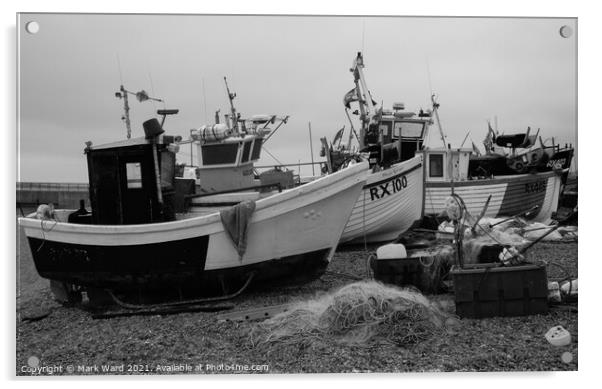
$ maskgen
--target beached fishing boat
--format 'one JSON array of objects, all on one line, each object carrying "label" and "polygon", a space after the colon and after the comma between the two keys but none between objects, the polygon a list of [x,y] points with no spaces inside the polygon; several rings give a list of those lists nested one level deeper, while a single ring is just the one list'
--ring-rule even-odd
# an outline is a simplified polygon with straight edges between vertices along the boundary
[{"label": "beached fishing boat", "polygon": [[[496,134],[490,126],[485,141],[486,155],[481,155],[475,145],[471,148],[460,148],[454,149],[447,143],[438,113],[439,105],[432,96],[433,109],[444,148],[424,148],[425,179],[424,215],[440,215],[446,208],[446,200],[453,194],[459,195],[463,199],[467,209],[473,216],[500,217],[521,216],[535,221],[548,222],[557,210],[562,186],[566,181],[573,153],[572,148],[546,147],[540,139],[541,146],[538,150],[533,148],[540,131],[531,137],[529,128],[525,134],[505,135]],[[511,149],[510,153],[502,155],[495,152],[494,144]],[[516,148],[526,150],[517,154]]]},{"label": "beached fishing boat", "polygon": [[[530,126],[525,133],[507,134],[500,134],[493,130],[489,123],[487,135],[483,143],[485,147],[485,154],[481,155],[475,147],[476,154],[471,155],[469,163],[469,174],[474,177],[483,176],[497,176],[541,172],[547,172],[555,170],[564,170],[568,173],[574,153],[574,148],[568,144],[562,147],[554,142],[554,138],[551,139],[551,145],[546,145],[539,134],[539,128],[535,135],[530,135],[531,131]],[[566,182],[566,173],[563,181]],[[539,145],[536,144],[539,139]]]},{"label": "beached fishing boat", "polygon": [[346,225],[341,238],[341,242],[355,241],[355,243],[363,242],[365,237],[366,242],[378,242],[394,240],[402,233],[408,230],[414,222],[420,219],[422,215],[423,177],[421,155],[406,161],[395,164],[389,168],[378,172],[371,172],[354,206],[350,217]]},{"label": "beached fishing boat", "polygon": [[[444,211],[446,199],[454,192],[463,198],[470,212],[479,215],[486,205],[485,216],[493,217],[521,215],[539,221],[548,221],[557,209],[559,196],[572,156],[572,148],[547,147],[541,142],[540,150],[532,148],[538,134],[531,136],[529,132],[515,136],[499,135],[488,140],[501,147],[510,147],[512,151],[503,157],[503,167],[490,163],[497,158],[493,153],[483,156],[477,155],[473,149],[452,149],[447,142],[438,114],[439,105],[432,95],[432,111],[406,112],[402,103],[393,104],[393,110],[378,109],[367,87],[363,72],[363,58],[359,52],[351,70],[354,75],[355,87],[344,96],[344,103],[348,110],[351,102],[358,101],[361,125],[358,138],[359,150],[353,150],[351,146],[352,135],[355,133],[352,122],[348,145],[341,145],[341,130],[330,145],[322,138],[323,150],[332,171],[352,160],[369,159],[372,170],[343,233],[342,241],[381,241],[393,239],[411,227],[412,223],[425,215],[437,215]],[[440,149],[425,147],[424,141],[435,118],[444,147]],[[515,148],[525,148],[525,153],[517,153]]]},{"label": "beached fishing boat", "polygon": [[446,209],[446,199],[454,193],[462,197],[469,212],[476,216],[486,207],[484,216],[491,217],[522,215],[533,220],[545,222],[549,221],[553,213],[557,210],[560,192],[564,174],[568,172],[568,168],[549,171],[520,174],[508,174],[481,176],[471,176],[469,169],[470,158],[473,154],[473,149],[463,149],[424,149],[424,157],[426,169],[424,208],[425,214],[439,214]]},{"label": "beached fishing boat", "polygon": [[[155,118],[144,123],[145,136],[105,145],[94,146],[88,142],[85,150],[88,164],[91,211],[48,210],[19,218],[19,224],[24,228],[38,273],[70,290],[77,289],[123,291],[140,291],[167,287],[205,291],[218,289],[223,294],[246,287],[252,281],[257,282],[317,277],[324,271],[334,252],[344,227],[366,179],[368,163],[356,164],[302,186],[279,191],[252,201],[229,200],[236,206],[216,208],[215,204],[204,214],[175,212],[176,185],[175,172],[175,155],[179,148],[179,138],[165,135],[161,124]],[[243,141],[243,154],[247,148]]]},{"label": "beached fishing boat", "polygon": [[[341,145],[342,131],[338,133],[330,146],[324,137],[322,152],[327,158],[327,165],[330,172],[336,171],[351,161],[368,160],[372,170],[368,175],[366,183],[358,198],[342,235],[341,242],[375,242],[392,240],[409,229],[411,225],[422,217],[423,203],[423,157],[420,152],[431,121],[431,113],[422,111],[418,113],[407,111],[402,103],[393,104],[392,110],[377,108],[367,87],[363,71],[364,65],[362,56],[359,52],[350,71],[354,74],[355,87],[344,96],[344,103],[351,127],[348,145]],[[355,134],[360,147],[356,151],[351,147],[352,137],[355,132],[349,113],[350,102],[359,102],[359,111],[353,112],[360,115],[359,135]]]}]

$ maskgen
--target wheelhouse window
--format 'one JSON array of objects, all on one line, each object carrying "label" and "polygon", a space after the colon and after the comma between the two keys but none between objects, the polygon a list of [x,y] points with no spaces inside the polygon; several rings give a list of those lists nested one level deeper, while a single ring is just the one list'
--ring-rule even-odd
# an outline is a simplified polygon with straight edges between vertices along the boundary
[{"label": "wheelhouse window", "polygon": [[160,176],[161,180],[161,187],[170,189],[173,187],[175,174],[176,164],[175,165],[176,160],[175,153],[166,150],[161,153],[161,172]]},{"label": "wheelhouse window", "polygon": [[443,177],[443,155],[441,154],[430,154],[429,157],[429,176],[432,177]]},{"label": "wheelhouse window", "polygon": [[202,153],[202,157],[203,165],[210,165],[235,164],[238,153],[239,143],[224,143],[226,144],[221,144],[203,145],[201,153]]},{"label": "wheelhouse window", "polygon": [[383,135],[385,137],[389,137],[392,135],[391,132],[392,123],[387,121],[384,121],[379,124],[379,130]]},{"label": "wheelhouse window", "polygon": [[259,159],[261,151],[262,143],[263,139],[260,138],[256,138],[254,142],[253,150],[252,152],[251,159],[254,160]]},{"label": "wheelhouse window", "polygon": [[392,131],[393,123],[390,121],[382,121],[379,125],[379,132],[382,134],[383,138],[383,142],[386,144],[391,142],[392,140]]},{"label": "wheelhouse window", "polygon": [[139,162],[133,162],[131,163],[126,163],[126,167],[127,187],[129,189],[142,188],[142,184],[141,163]]},{"label": "wheelhouse window", "polygon": [[403,138],[423,138],[424,123],[415,122],[411,122],[397,121],[395,124],[394,131],[396,135],[400,135]]},{"label": "wheelhouse window", "polygon": [[241,161],[243,163],[248,161],[249,159],[251,149],[252,141],[248,141],[244,143],[243,149],[243,153]]}]

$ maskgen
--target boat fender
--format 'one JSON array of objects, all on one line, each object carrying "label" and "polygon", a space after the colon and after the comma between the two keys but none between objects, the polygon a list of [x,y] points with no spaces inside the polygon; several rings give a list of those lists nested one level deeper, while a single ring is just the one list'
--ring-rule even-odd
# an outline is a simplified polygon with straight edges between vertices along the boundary
[{"label": "boat fender", "polygon": [[455,197],[449,196],[445,201],[445,213],[449,219],[458,221],[457,220],[461,219],[463,215],[463,211],[459,202]]},{"label": "boat fender", "polygon": [[511,164],[511,168],[514,170],[519,173],[523,173],[525,169],[525,166],[523,162],[521,161],[515,161]]},{"label": "boat fender", "polygon": [[183,177],[185,179],[196,179],[196,169],[193,167],[186,167],[184,168]]},{"label": "boat fender", "polygon": [[569,281],[568,280],[563,282],[559,285],[560,291],[564,294],[574,296],[572,295],[577,295],[578,291],[578,281],[579,280],[576,279]]},{"label": "boat fender", "polygon": [[169,152],[176,154],[179,152],[180,146],[178,144],[174,143],[170,143],[167,148]]},{"label": "boat fender", "polygon": [[399,243],[395,244],[391,243],[392,244],[387,244],[379,247],[376,252],[376,256],[378,260],[389,259],[402,259],[407,257],[407,253],[406,249],[404,245]]},{"label": "boat fender", "polygon": [[43,204],[39,205],[36,211],[35,215],[36,219],[45,220],[55,220],[54,204],[50,203],[51,204]]}]

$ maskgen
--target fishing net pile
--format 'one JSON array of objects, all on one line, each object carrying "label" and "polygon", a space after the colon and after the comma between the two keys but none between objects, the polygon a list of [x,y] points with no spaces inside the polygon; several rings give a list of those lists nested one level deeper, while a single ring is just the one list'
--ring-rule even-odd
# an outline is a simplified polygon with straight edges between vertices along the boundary
[{"label": "fishing net pile", "polygon": [[[553,224],[548,225],[519,218],[505,219],[483,217],[477,225],[473,225],[474,220],[463,224],[464,231],[463,242],[463,255],[465,264],[478,263],[483,249],[496,245],[502,247],[513,247],[519,249],[540,238],[544,241],[551,242],[572,242],[577,241],[577,226],[563,226],[553,230],[557,226]],[[453,231],[455,225],[450,221],[445,221],[438,226],[439,231]],[[447,257],[449,263],[454,263],[455,257],[452,255]]]},{"label": "fishing net pile", "polygon": [[557,226],[554,224],[547,224],[526,220],[522,218],[507,219],[491,218],[482,218],[475,230],[476,236],[493,238],[502,244],[507,245],[520,245],[537,239],[543,237],[543,241],[568,241],[577,239],[577,226],[560,226],[555,230],[548,234],[549,230]]},{"label": "fishing net pile", "polygon": [[414,344],[430,337],[437,332],[457,323],[451,316],[441,310],[420,293],[411,290],[392,287],[373,281],[362,281],[347,285],[333,292],[309,301],[298,303],[289,310],[273,317],[254,327],[250,334],[250,342],[253,347],[271,346],[275,344],[290,344],[304,342],[319,342],[332,341],[348,344],[365,344],[372,340],[383,340],[402,346]]}]

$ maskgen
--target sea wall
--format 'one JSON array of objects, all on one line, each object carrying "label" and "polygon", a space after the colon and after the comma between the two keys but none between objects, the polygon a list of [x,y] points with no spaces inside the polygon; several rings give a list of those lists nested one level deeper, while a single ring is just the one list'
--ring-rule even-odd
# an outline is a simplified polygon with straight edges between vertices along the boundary
[{"label": "sea wall", "polygon": [[16,182],[16,204],[22,206],[35,206],[39,204],[44,204],[53,203],[55,207],[66,208],[79,208],[79,203],[80,199],[85,200],[86,207],[90,207],[88,184],[82,183],[49,183],[27,182]]}]

